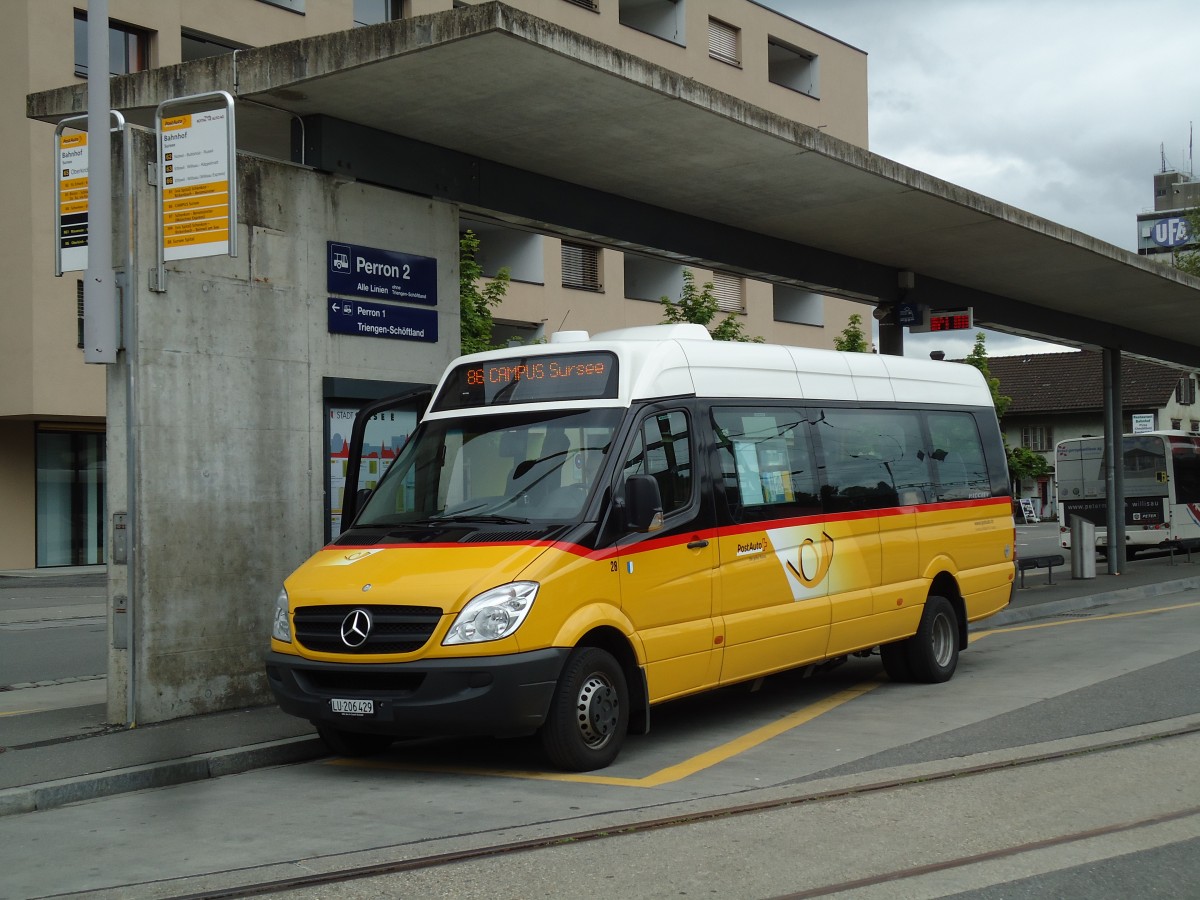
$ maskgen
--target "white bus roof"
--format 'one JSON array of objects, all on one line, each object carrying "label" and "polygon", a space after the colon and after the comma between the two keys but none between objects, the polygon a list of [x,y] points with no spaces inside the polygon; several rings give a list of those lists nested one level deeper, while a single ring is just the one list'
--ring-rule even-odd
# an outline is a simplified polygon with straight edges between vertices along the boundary
[{"label": "white bus roof", "polygon": [[[714,341],[705,327],[697,324],[673,324],[627,328],[590,335],[580,331],[555,333],[548,343],[509,348],[454,359],[447,371],[469,362],[557,355],[573,351],[611,351],[618,357],[618,398],[610,401],[566,401],[550,404],[531,404],[527,407],[628,406],[634,402],[661,397],[682,396],[876,402],[915,402],[949,406],[991,407],[992,395],[981,373],[973,366],[949,362],[752,343]],[[462,409],[429,416],[461,415]],[[491,408],[496,412],[513,407]]]}]

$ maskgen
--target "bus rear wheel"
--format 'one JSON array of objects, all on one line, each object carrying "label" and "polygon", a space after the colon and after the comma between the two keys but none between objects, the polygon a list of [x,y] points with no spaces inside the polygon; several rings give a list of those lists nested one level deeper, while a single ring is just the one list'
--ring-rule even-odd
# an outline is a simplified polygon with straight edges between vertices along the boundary
[{"label": "bus rear wheel", "polygon": [[612,655],[598,648],[581,646],[569,656],[554,693],[547,718],[539,733],[543,749],[552,764],[567,771],[587,771],[607,767],[618,755],[628,729],[629,707],[627,683],[620,665]]},{"label": "bus rear wheel", "polygon": [[932,594],[927,599],[922,617],[915,635],[902,643],[912,680],[924,683],[941,683],[949,680],[956,669],[960,650],[959,641],[959,623],[953,607],[946,598]]}]

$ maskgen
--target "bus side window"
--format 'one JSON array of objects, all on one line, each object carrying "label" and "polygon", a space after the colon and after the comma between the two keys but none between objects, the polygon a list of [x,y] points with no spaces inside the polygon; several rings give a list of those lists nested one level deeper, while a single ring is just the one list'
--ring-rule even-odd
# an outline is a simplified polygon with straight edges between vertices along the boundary
[{"label": "bus side window", "polygon": [[681,409],[653,415],[643,420],[626,457],[622,472],[622,479],[633,474],[650,474],[658,481],[665,517],[686,507],[691,503],[693,492],[693,471],[689,429],[687,416]]},{"label": "bus side window", "polygon": [[764,406],[751,408],[733,407],[712,409],[712,420],[716,438],[721,490],[731,519],[736,522],[813,515],[819,512],[816,468],[808,432],[814,414],[802,408]]},{"label": "bus side window", "polygon": [[924,449],[919,414],[914,411],[826,408],[816,430],[823,454],[825,483],[821,489],[825,512],[840,512],[914,505],[928,501],[931,491],[929,467]]},{"label": "bus side window", "polygon": [[937,499],[946,501],[990,496],[991,488],[983,447],[974,418],[968,413],[951,412],[945,413],[928,413],[928,424],[932,446],[929,455],[933,462],[938,486]]}]

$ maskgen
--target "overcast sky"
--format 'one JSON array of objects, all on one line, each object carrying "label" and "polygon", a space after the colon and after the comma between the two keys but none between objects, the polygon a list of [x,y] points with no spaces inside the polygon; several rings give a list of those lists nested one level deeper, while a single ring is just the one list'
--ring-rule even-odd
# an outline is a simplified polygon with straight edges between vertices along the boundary
[{"label": "overcast sky", "polygon": [[[1189,122],[1200,126],[1200,6],[1195,0],[1039,0],[759,0],[764,4],[868,53],[870,149],[876,153],[1129,250],[1136,250],[1136,214],[1153,206],[1152,176],[1161,169],[1160,144],[1170,168],[1188,171]],[[945,335],[905,335],[906,355],[925,356],[929,349],[944,349],[952,359],[970,352],[974,331],[948,345]],[[988,332],[987,351],[994,356],[1058,348]]]}]

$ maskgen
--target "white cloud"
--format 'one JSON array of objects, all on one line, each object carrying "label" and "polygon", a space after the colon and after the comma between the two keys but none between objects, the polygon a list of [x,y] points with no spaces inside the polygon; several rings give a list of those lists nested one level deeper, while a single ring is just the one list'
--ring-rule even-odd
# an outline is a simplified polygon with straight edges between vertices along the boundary
[{"label": "white cloud", "polygon": [[[1161,168],[1160,143],[1170,167],[1188,170],[1189,123],[1200,118],[1200,11],[1192,0],[1159,0],[1151,5],[1118,0],[907,0],[761,0],[765,5],[868,52],[870,148],[876,153],[1128,250],[1136,249],[1136,214],[1153,206],[1152,177]],[[964,337],[906,335],[906,355],[925,355],[929,349],[946,349],[948,357],[965,355],[973,345],[974,332]],[[988,333],[989,355],[1028,352],[1033,341]],[[936,338],[956,348],[929,346]]]}]

